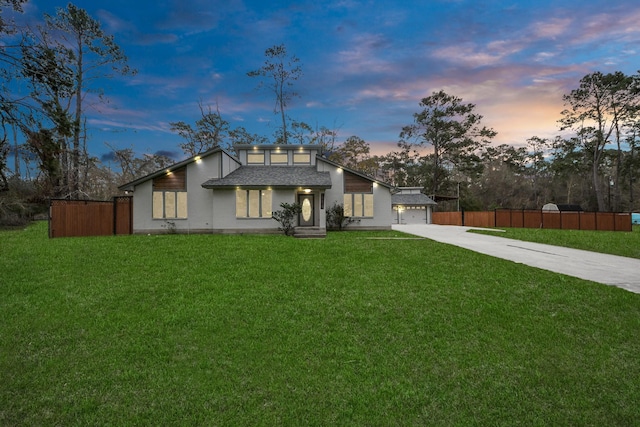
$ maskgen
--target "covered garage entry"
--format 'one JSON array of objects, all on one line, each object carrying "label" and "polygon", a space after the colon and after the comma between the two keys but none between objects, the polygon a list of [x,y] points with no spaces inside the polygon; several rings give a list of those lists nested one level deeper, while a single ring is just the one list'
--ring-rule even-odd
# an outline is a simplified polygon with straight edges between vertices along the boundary
[{"label": "covered garage entry", "polygon": [[433,200],[421,192],[422,187],[398,187],[392,197],[393,224],[428,224],[432,223],[432,208],[437,204]]}]

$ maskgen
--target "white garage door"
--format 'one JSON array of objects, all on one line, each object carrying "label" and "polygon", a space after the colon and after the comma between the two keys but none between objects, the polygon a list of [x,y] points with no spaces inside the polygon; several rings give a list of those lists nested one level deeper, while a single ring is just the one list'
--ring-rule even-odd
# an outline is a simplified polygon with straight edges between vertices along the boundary
[{"label": "white garage door", "polygon": [[393,224],[426,224],[427,216],[427,209],[423,206],[419,206],[417,207],[403,207],[398,213],[398,210],[394,208],[393,213]]}]

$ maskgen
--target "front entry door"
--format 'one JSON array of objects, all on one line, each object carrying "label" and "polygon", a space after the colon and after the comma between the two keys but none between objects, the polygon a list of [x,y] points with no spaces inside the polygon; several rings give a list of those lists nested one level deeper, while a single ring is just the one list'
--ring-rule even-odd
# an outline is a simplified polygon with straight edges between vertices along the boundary
[{"label": "front entry door", "polygon": [[314,194],[300,194],[298,197],[298,202],[301,207],[301,211],[299,215],[299,226],[314,226],[314,213],[313,209],[314,203]]}]

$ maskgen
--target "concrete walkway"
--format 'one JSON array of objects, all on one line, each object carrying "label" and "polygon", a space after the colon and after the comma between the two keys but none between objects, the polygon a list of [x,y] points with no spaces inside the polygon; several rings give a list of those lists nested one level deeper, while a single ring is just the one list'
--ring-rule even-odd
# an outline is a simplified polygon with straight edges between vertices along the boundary
[{"label": "concrete walkway", "polygon": [[600,283],[619,287],[635,293],[640,293],[640,259],[636,259],[562,247],[522,241],[466,232],[473,227],[465,227],[417,224],[415,225],[392,225],[395,230],[468,249],[477,252],[543,269]]}]

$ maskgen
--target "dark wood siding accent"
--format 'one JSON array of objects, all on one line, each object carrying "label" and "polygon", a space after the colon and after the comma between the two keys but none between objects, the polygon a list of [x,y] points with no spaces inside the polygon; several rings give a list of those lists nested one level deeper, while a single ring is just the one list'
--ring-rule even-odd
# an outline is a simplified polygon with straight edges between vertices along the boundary
[{"label": "dark wood siding accent", "polygon": [[165,190],[182,191],[186,190],[186,168],[182,168],[174,171],[173,170],[171,174],[167,174],[160,177],[154,178],[153,183],[153,190]]},{"label": "dark wood siding accent", "polygon": [[373,185],[372,181],[361,177],[350,172],[344,171],[344,179],[345,193],[372,193]]}]

